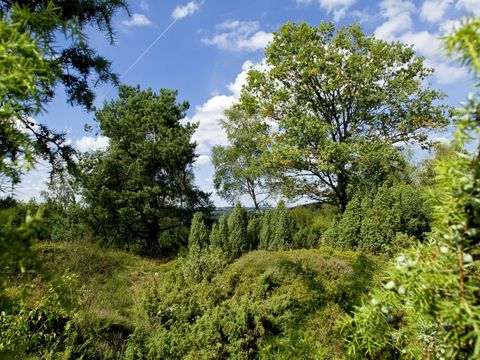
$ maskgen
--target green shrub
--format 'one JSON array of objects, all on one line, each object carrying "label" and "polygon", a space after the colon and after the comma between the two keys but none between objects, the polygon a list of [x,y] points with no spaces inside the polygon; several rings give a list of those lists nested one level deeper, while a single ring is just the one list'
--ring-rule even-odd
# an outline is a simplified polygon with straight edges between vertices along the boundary
[{"label": "green shrub", "polygon": [[273,220],[274,214],[272,210],[265,210],[262,217],[259,238],[259,249],[264,250],[269,249],[270,244],[272,241],[274,227],[273,229]]},{"label": "green shrub", "polygon": [[[479,303],[480,253],[480,149],[476,140],[477,151],[448,154],[436,163],[434,185],[430,194],[434,212],[434,220],[429,242],[418,244],[391,261],[387,270],[384,286],[373,290],[370,301],[366,302],[345,320],[344,328],[348,343],[349,356],[357,358],[383,359],[390,358],[415,359],[480,359],[480,307]],[[447,40],[448,50],[456,52],[462,62],[471,66],[477,81],[480,70],[480,43],[478,35],[480,28],[480,19],[470,18],[463,22]],[[480,132],[478,112],[480,104],[474,97],[470,97],[465,108],[456,110],[458,130],[454,133],[454,145],[462,149],[470,142],[477,139]],[[419,226],[415,222],[403,225],[415,229]]]},{"label": "green shrub", "polygon": [[209,240],[209,232],[205,225],[203,218],[203,214],[200,212],[198,212],[193,215],[192,223],[190,229],[190,233],[188,241],[189,252],[193,253],[197,253],[208,246]]},{"label": "green shrub", "polygon": [[297,249],[311,249],[319,247],[322,234],[321,228],[315,225],[310,225],[310,226],[302,228],[295,233],[293,240],[292,248]]},{"label": "green shrub", "polygon": [[361,297],[372,283],[376,266],[372,258],[351,253],[337,253],[331,250],[325,251],[313,250],[280,252],[253,251],[220,270],[210,279],[191,279],[184,275],[185,265],[181,264],[163,277],[153,277],[143,304],[149,318],[129,338],[126,351],[126,359],[261,359],[331,359],[341,357],[343,344],[336,323],[339,318],[354,305],[359,303]]},{"label": "green shrub", "polygon": [[421,191],[408,184],[400,183],[391,184],[387,183],[380,187],[376,193],[370,196],[357,193],[349,203],[342,218],[333,222],[324,236],[325,244],[345,249],[356,249],[377,254],[382,253],[393,253],[407,247],[416,241],[423,241],[425,234],[430,230],[431,210]]},{"label": "green shrub", "polygon": [[295,222],[293,217],[289,209],[287,209],[284,202],[280,201],[277,206],[273,213],[272,224],[272,232],[273,230],[268,248],[270,250],[282,250],[291,249],[293,245],[293,239],[296,232],[297,231]]},{"label": "green shrub", "polygon": [[229,234],[227,247],[226,251],[230,258],[233,259],[240,257],[244,253],[249,250],[249,245],[247,227],[247,215],[246,211],[239,202],[235,206],[228,219],[228,232]]}]

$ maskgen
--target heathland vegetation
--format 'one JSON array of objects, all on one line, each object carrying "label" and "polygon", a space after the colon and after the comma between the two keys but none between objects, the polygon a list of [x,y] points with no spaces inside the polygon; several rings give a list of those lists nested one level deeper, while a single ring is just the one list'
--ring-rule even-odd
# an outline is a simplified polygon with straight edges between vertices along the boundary
[{"label": "heathland vegetation", "polygon": [[[238,102],[227,110],[221,123],[230,144],[212,148],[216,192],[234,205],[229,211],[217,212],[208,194],[195,186],[193,169],[197,145],[192,139],[198,124],[183,122],[190,104],[177,102],[177,91],[120,85],[107,59],[96,53],[83,32],[89,25],[113,39],[112,16],[129,8],[125,1],[80,1],[0,1],[0,332],[0,358],[41,359],[469,359],[480,358],[480,153],[478,147],[480,108],[475,91],[460,110],[442,104],[445,95],[427,83],[432,71],[410,46],[365,35],[358,24],[336,29],[333,24],[285,23],[265,50],[265,67],[250,70]],[[49,104],[59,83],[64,86],[69,104],[83,107],[97,121],[100,133],[110,139],[107,149],[78,154],[64,136],[32,119]],[[467,67],[477,83],[480,70],[480,20],[472,17],[464,20],[443,42],[446,53]],[[49,161],[52,171],[49,186],[40,199],[22,202],[9,195],[9,189],[20,183],[21,175],[40,159]],[[99,83],[119,84],[118,97],[94,109],[95,85]],[[455,130],[448,144],[432,142],[429,135],[450,125]],[[425,160],[414,160],[408,151],[410,143],[430,150]],[[301,197],[313,200],[308,205],[286,206]],[[248,198],[254,207],[245,207],[240,200]]]}]

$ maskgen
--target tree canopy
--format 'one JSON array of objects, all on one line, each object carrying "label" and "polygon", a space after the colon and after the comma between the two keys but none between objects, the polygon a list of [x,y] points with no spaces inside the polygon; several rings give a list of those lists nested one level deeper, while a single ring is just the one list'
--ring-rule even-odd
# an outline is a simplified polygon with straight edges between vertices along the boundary
[{"label": "tree canopy", "polygon": [[278,129],[273,129],[269,138],[270,161],[282,168],[282,172],[288,174],[292,182],[293,194],[308,196],[317,200],[335,202],[343,213],[349,198],[349,189],[360,162],[366,162],[374,153],[382,153],[393,144],[411,142],[426,143],[428,133],[441,128],[447,124],[445,117],[446,108],[435,103],[445,95],[424,84],[434,69],[426,68],[423,57],[418,57],[412,48],[399,42],[388,42],[364,35],[359,25],[346,26],[336,31],[332,23],[321,23],[317,28],[305,24],[287,23],[280,28],[265,51],[265,66],[263,70],[249,70],[248,82],[242,93],[240,106],[249,114],[258,114],[262,117],[276,122]]},{"label": "tree canopy", "polygon": [[119,94],[119,98],[104,104],[103,108],[98,110],[95,115],[103,135],[108,136],[111,141],[107,151],[88,154],[84,160],[82,181],[84,198],[91,207],[93,214],[93,222],[99,224],[107,241],[113,241],[120,244],[141,241],[150,253],[159,251],[159,237],[163,231],[184,226],[189,223],[192,214],[197,211],[209,208],[208,194],[201,191],[194,185],[192,167],[196,157],[195,151],[196,143],[191,141],[191,137],[197,127],[192,124],[184,124],[180,122],[185,116],[185,112],[188,108],[188,103],[176,103],[176,91],[161,89],[157,94],[150,89],[143,91],[139,87],[121,86]]},{"label": "tree canopy", "polygon": [[212,150],[212,162],[215,167],[214,185],[220,196],[232,203],[238,202],[242,195],[248,195],[251,199],[255,208],[259,210],[261,205],[265,206],[269,198],[277,193],[280,184],[272,172],[266,167],[263,159],[264,151],[261,140],[267,135],[268,127],[259,117],[248,116],[239,108],[233,108],[225,111],[226,119],[219,122],[227,134],[230,146],[215,146]]}]

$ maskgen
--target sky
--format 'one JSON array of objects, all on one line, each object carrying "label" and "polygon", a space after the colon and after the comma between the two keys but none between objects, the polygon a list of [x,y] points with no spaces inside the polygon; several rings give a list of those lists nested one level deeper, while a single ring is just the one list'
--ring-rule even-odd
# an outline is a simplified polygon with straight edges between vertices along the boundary
[{"label": "sky", "polygon": [[[218,123],[225,109],[231,106],[238,98],[248,70],[260,64],[263,58],[264,50],[282,24],[290,21],[299,23],[303,21],[315,26],[324,21],[332,21],[336,27],[359,22],[367,35],[372,34],[381,39],[412,44],[419,55],[425,56],[427,65],[436,69],[430,81],[434,88],[444,91],[448,96],[443,102],[456,107],[467,97],[470,85],[468,72],[442,55],[439,37],[448,33],[468,13],[480,14],[480,0],[425,0],[421,1],[399,0],[368,1],[362,0],[198,0],[188,1],[166,0],[129,0],[131,17],[122,12],[113,19],[116,36],[115,45],[111,45],[106,36],[90,29],[86,30],[90,43],[98,52],[112,61],[115,72],[121,76],[121,83],[129,85],[139,85],[143,89],[151,88],[156,91],[162,88],[178,90],[178,101],[188,101],[190,105],[186,120],[200,123],[194,139],[198,144],[197,151],[198,157],[194,167],[196,182],[201,189],[212,193],[211,198],[218,207],[228,204],[215,194],[212,180],[214,171],[210,161],[210,150],[214,145],[227,145],[226,137]],[[73,146],[82,152],[108,146],[108,138],[84,131],[85,123],[97,128],[92,113],[87,113],[80,108],[67,105],[62,89],[58,89],[56,97],[36,119],[55,130],[66,132]],[[26,200],[33,196],[38,196],[48,178],[46,164],[40,163],[25,176],[15,192],[18,197]],[[117,96],[117,89],[109,86],[97,87],[96,107]],[[445,138],[445,134],[438,134],[437,139]]]}]

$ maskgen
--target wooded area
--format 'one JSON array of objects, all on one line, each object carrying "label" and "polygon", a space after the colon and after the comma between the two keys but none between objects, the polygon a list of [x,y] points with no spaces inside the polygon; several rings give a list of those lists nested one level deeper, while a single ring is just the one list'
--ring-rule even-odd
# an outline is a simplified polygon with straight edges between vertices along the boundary
[{"label": "wooded area", "polygon": [[[129,9],[125,0],[0,1],[0,358],[38,359],[472,359],[480,357],[480,170],[478,78],[480,71],[480,18],[468,17],[448,36],[442,39],[445,53],[468,68],[476,83],[463,108],[453,109],[444,104],[445,94],[428,84],[433,71],[411,46],[366,35],[358,24],[336,28],[332,22],[314,26],[290,22],[281,26],[266,49],[263,67],[250,70],[238,102],[228,109],[220,122],[229,144],[212,148],[212,162],[215,168],[214,187],[233,207],[220,214],[207,193],[195,185],[193,167],[198,155],[194,135],[199,124],[184,121],[189,103],[177,101],[178,91],[121,85],[108,59],[98,54],[83,32],[90,26],[113,40],[112,17]],[[33,120],[52,101],[61,83],[70,105],[83,107],[98,124],[99,134],[110,139],[106,149],[80,153],[69,144],[65,135]],[[9,193],[39,160],[47,160],[51,170],[49,186],[40,199],[22,202]],[[118,86],[118,96],[95,109],[95,87],[106,82]],[[448,143],[432,142],[430,135],[449,126],[454,131]],[[415,161],[408,150],[411,144],[429,150],[428,158]],[[301,198],[312,201],[306,205],[288,206]],[[248,197],[254,206],[246,207],[240,201]]]}]

